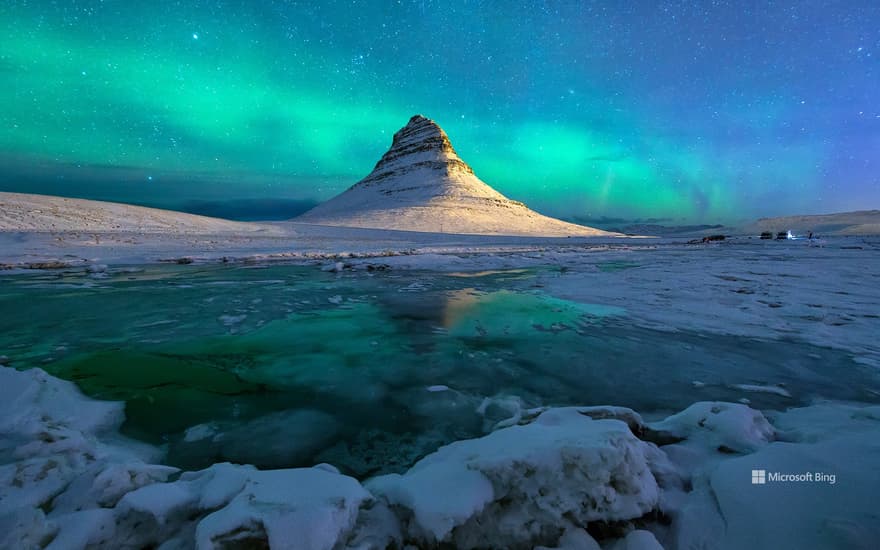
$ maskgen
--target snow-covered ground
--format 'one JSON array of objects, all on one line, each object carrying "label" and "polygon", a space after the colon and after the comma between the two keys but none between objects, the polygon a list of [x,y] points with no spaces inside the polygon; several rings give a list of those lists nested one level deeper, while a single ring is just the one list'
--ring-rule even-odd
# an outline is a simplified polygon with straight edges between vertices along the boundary
[{"label": "snow-covered ground", "polygon": [[880,210],[859,211],[817,215],[803,215],[763,218],[739,228],[738,233],[758,234],[764,231],[776,232],[793,231],[800,235],[807,235],[810,231],[817,235],[851,236],[868,235],[880,235]]},{"label": "snow-covered ground", "polygon": [[130,233],[184,235],[197,234],[230,234],[274,233],[273,228],[264,225],[238,222],[171,211],[116,203],[42,195],[0,192],[0,231],[64,233],[62,232],[109,232],[122,231]]},{"label": "snow-covered ground", "polygon": [[[419,252],[478,252],[525,249],[562,243],[606,242],[588,238],[575,238],[452,234],[318,225],[300,222],[277,222],[245,223],[122,204],[47,196],[0,192],[0,268],[81,266],[88,263],[111,264],[133,264],[186,258],[196,260],[290,260],[355,255],[373,256]],[[444,229],[455,230],[449,222]],[[609,238],[625,242],[633,240]]]},{"label": "snow-covered ground", "polygon": [[[342,463],[273,470],[223,463],[195,472],[164,466],[165,450],[120,436],[124,405],[85,398],[75,386],[33,367],[23,372],[0,366],[0,548],[224,548],[270,544],[272,548],[370,548],[401,547],[616,548],[875,548],[880,532],[874,496],[880,489],[880,408],[870,386],[863,389],[864,402],[810,401],[779,380],[730,376],[737,364],[719,364],[692,381],[692,406],[672,415],[645,414],[614,406],[525,409],[511,397],[511,418],[491,418],[485,436],[447,444],[401,472],[359,480],[339,473]],[[302,223],[206,225],[183,215],[192,231],[160,223],[122,231],[105,224],[66,227],[55,231],[0,231],[0,263],[13,268],[45,268],[97,277],[122,265],[168,260],[173,262],[298,263],[354,279],[379,271],[422,273],[425,285],[440,277],[473,280],[531,269],[529,283],[565,316],[570,303],[591,304],[596,316],[615,316],[634,326],[673,333],[691,331],[703,338],[745,337],[771,346],[803,343],[850,357],[864,378],[880,378],[880,240],[860,237],[829,238],[820,242],[743,239],[693,245],[677,239],[581,239],[452,235],[317,226]],[[299,424],[334,426],[320,414],[300,412],[247,423],[227,431],[224,452],[247,456],[247,433],[267,434],[286,423],[285,438],[312,438]],[[406,403],[414,411],[431,405],[428,397],[454,394],[442,379]],[[754,410],[747,405],[763,396],[807,405],[785,410]],[[740,403],[709,401],[704,393],[721,384],[742,396]],[[232,311],[217,320],[231,332],[248,320],[248,312]],[[215,437],[210,424],[187,430],[187,441]],[[784,367],[793,375],[810,378],[815,371],[798,361]],[[467,316],[468,309],[452,299],[446,307],[448,316]],[[328,297],[330,307],[353,307],[344,296]],[[480,415],[498,402],[473,405]],[[342,455],[326,452],[321,460],[333,462]],[[421,290],[410,284],[399,292]]]}]

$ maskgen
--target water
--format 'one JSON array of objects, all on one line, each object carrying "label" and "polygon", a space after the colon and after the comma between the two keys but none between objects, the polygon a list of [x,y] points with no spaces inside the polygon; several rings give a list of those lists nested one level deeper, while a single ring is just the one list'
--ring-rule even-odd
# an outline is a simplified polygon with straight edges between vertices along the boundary
[{"label": "water", "polygon": [[[609,404],[629,406],[645,414],[678,411],[698,399],[738,400],[745,394],[729,386],[736,383],[783,384],[792,397],[766,393],[747,394],[755,408],[786,408],[818,398],[876,401],[876,380],[862,372],[847,353],[796,342],[768,341],[685,331],[670,333],[639,327],[624,309],[555,298],[542,292],[536,278],[559,276],[558,268],[443,274],[431,272],[350,272],[334,274],[303,266],[193,266],[161,265],[92,274],[76,272],[5,276],[0,281],[0,350],[15,368],[39,367],[78,384],[84,392],[96,398],[126,401],[124,434],[168,448],[168,463],[189,468],[203,467],[218,460],[253,463],[262,467],[289,467],[328,461],[359,477],[401,469],[451,440],[477,436],[523,409],[539,406]],[[622,263],[607,266],[614,271],[633,267]],[[696,395],[693,381],[705,384]]]}]

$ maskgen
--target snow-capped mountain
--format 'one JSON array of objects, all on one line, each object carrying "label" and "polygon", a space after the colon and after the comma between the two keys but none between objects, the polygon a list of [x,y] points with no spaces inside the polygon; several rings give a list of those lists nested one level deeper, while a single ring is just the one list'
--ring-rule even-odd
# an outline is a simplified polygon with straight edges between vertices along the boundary
[{"label": "snow-capped mountain", "polygon": [[328,225],[430,232],[554,236],[597,236],[611,234],[600,230],[566,222],[539,214],[520,202],[509,199],[479,179],[472,170],[456,153],[446,133],[432,120],[417,114],[394,135],[391,147],[383,156],[369,175],[341,194],[300,216],[297,221]]}]

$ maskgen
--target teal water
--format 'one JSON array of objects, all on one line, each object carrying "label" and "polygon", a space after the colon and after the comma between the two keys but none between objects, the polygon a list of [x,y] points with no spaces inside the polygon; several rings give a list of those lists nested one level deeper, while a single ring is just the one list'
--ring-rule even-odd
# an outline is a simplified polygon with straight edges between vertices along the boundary
[{"label": "teal water", "polygon": [[[168,462],[193,469],[220,460],[254,463],[263,467],[298,466],[326,460],[358,476],[400,470],[448,441],[476,436],[522,409],[547,405],[621,404],[644,413],[678,411],[698,399],[739,400],[744,394],[726,385],[738,383],[782,383],[793,397],[759,393],[747,395],[755,408],[785,408],[820,398],[876,401],[876,384],[844,353],[805,344],[640,328],[625,310],[600,304],[561,300],[543,293],[535,278],[561,276],[555,268],[452,274],[392,271],[328,273],[306,266],[176,266],[162,265],[92,274],[79,272],[8,275],[0,279],[0,351],[16,369],[37,367],[74,382],[89,396],[126,401],[125,434],[168,448]],[[707,384],[695,393],[694,380]]]}]

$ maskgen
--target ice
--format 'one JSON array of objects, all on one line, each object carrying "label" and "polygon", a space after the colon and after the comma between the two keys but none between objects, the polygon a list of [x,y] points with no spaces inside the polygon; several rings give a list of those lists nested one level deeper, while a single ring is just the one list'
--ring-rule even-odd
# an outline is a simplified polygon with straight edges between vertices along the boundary
[{"label": "ice", "polygon": [[701,446],[735,452],[748,452],[757,450],[775,439],[775,430],[761,413],[741,404],[717,402],[697,402],[681,412],[649,426],[656,431],[693,442],[698,442]]},{"label": "ice", "polygon": [[557,545],[552,547],[544,546],[537,546],[533,550],[600,550],[599,544],[583,529],[571,528],[566,530],[560,539]]},{"label": "ice", "polygon": [[405,474],[379,477],[366,482],[367,488],[386,499],[391,506],[400,506],[413,510],[409,535],[426,544],[449,542],[464,548],[494,545],[520,544],[524,541],[538,543],[559,537],[561,527],[573,522],[582,527],[593,521],[631,520],[647,513],[658,505],[659,489],[649,466],[648,454],[650,445],[635,438],[625,423],[614,420],[593,420],[573,407],[546,411],[530,424],[498,430],[482,438],[453,443],[420,461]]},{"label": "ice", "polygon": [[7,512],[0,512],[0,548],[39,548],[49,542],[56,533],[56,528],[47,521],[44,513],[38,508],[30,507],[26,504]]},{"label": "ice", "polygon": [[622,539],[617,541],[609,547],[609,550],[663,550],[663,548],[651,532],[643,530],[633,530]]},{"label": "ice", "polygon": [[[322,272],[320,266],[338,259],[329,253],[278,257],[301,265],[249,267],[166,265],[123,274],[110,259],[103,279],[92,279],[83,264],[79,271],[9,276],[0,305],[6,311],[29,311],[27,324],[12,316],[0,319],[0,362],[27,370],[0,369],[0,546],[193,548],[200,528],[214,546],[228,540],[264,545],[292,529],[316,545],[365,548],[446,545],[568,548],[663,547],[672,548],[873,548],[880,535],[876,510],[880,379],[875,310],[880,306],[873,250],[778,248],[741,241],[714,247],[554,245],[430,237],[410,251],[411,237],[383,235],[393,243],[376,271],[377,244],[348,244],[344,276]],[[751,470],[833,474],[836,482],[751,484]],[[90,395],[126,403],[87,400],[75,387],[32,366],[74,381]],[[131,292],[150,293],[150,309],[131,308]],[[247,315],[232,335],[221,315]],[[165,445],[160,449],[120,436],[125,411],[125,433]],[[261,471],[243,464],[210,465],[220,459],[285,469]],[[326,526],[321,532],[306,533],[305,522]],[[309,478],[330,492],[311,491]]]},{"label": "ice", "polygon": [[105,508],[99,508],[70,513],[54,519],[54,526],[57,530],[51,543],[47,546],[45,550],[60,550],[81,549],[100,547],[106,544],[115,537],[116,532],[115,515],[113,510]]},{"label": "ice", "polygon": [[113,508],[123,496],[138,488],[164,481],[179,471],[175,468],[161,465],[146,464],[138,462],[103,462],[94,465],[80,472],[51,503],[54,512],[74,512],[83,508]]},{"label": "ice", "polygon": [[[695,472],[695,489],[680,506],[674,525],[676,547],[696,547],[709,545],[719,549],[758,548],[873,548],[880,535],[880,522],[873,512],[880,481],[876,473],[876,464],[880,463],[880,408],[827,403],[770,415],[781,438],[785,438],[764,445],[749,454],[732,456]],[[750,482],[752,470],[811,475],[811,480],[780,482],[754,485]],[[708,496],[716,504],[706,507],[698,505]]]},{"label": "ice", "polygon": [[359,508],[372,497],[354,479],[318,469],[298,469],[300,470],[254,472],[244,489],[224,508],[209,515],[199,523],[196,533],[196,542],[202,548],[214,548],[234,539],[240,543],[251,538],[258,540],[267,539],[270,547],[280,549],[329,550],[337,546],[354,527]]},{"label": "ice", "polygon": [[[54,433],[64,437],[69,429],[73,435],[77,432],[94,433],[115,429],[123,420],[123,406],[119,403],[105,402],[83,399],[73,384],[50,376],[38,368],[22,372],[7,368],[0,368],[0,433],[27,435],[34,439],[42,430],[52,430],[44,438],[45,446],[59,445],[67,437],[53,438]],[[43,449],[30,448],[27,442],[17,453],[26,453],[30,450],[37,454]],[[3,438],[2,448],[5,453],[11,451],[9,439]],[[49,426],[45,418],[52,421]]]},{"label": "ice", "polygon": [[778,386],[747,384],[734,384],[730,387],[740,390],[750,392],[775,394],[780,396],[789,398],[793,396],[785,389]]},{"label": "ice", "polygon": [[174,446],[174,452],[178,460],[189,463],[202,463],[209,457],[215,460],[242,463],[255,463],[267,468],[288,467],[306,462],[334,441],[340,426],[338,421],[326,413],[313,410],[290,410],[264,416],[245,423],[225,425],[221,424],[201,425],[188,429],[185,438]]},{"label": "ice", "polygon": [[390,473],[403,473],[413,464],[423,457],[449,441],[449,436],[437,429],[417,432],[397,432],[375,429],[360,431],[351,441],[341,441],[321,452],[315,459],[331,463],[347,473],[362,479],[375,475]]},{"label": "ice", "polygon": [[228,326],[233,326],[242,323],[247,317],[246,313],[239,315],[221,315],[218,319],[223,325]]},{"label": "ice", "polygon": [[[3,418],[3,492],[0,496],[0,547],[86,548],[103,547],[219,548],[231,544],[269,545],[273,548],[381,548],[389,546],[451,544],[462,548],[487,547],[598,548],[595,535],[606,548],[646,549],[708,547],[725,549],[794,547],[871,548],[880,534],[880,521],[871,511],[880,483],[874,470],[880,459],[880,406],[824,403],[764,415],[741,404],[703,401],[660,421],[646,422],[638,412],[622,407],[602,406],[526,409],[516,425],[497,429],[484,437],[451,443],[428,455],[402,474],[380,475],[362,484],[326,463],[314,467],[260,471],[248,465],[216,464],[201,471],[185,472],[143,460],[157,451],[118,436],[119,406],[85,398],[72,386],[35,369],[23,372],[0,368],[5,404],[16,404]],[[785,473],[812,472],[818,481],[751,485],[751,471],[756,469]],[[51,434],[66,443],[38,437],[19,445],[34,434]],[[290,424],[321,423],[318,418],[301,417]],[[398,446],[392,445],[377,461],[390,460]],[[280,417],[268,424],[282,429]]]},{"label": "ice", "polygon": [[199,441],[213,437],[217,432],[217,425],[213,423],[203,424],[190,427],[185,431],[183,441],[185,443],[190,443]]}]

